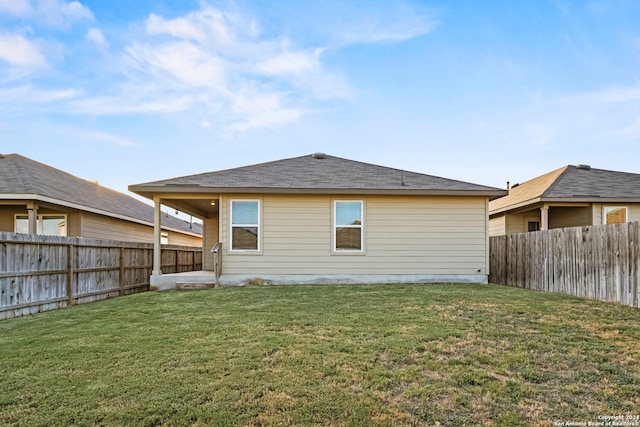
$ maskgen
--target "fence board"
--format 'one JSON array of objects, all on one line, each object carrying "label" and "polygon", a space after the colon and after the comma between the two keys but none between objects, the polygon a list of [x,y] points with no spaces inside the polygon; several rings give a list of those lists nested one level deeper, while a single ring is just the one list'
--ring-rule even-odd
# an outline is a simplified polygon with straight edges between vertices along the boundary
[{"label": "fence board", "polygon": [[490,282],[549,292],[562,293],[587,298],[619,303],[640,308],[640,222],[566,228],[490,237]]},{"label": "fence board", "polygon": [[[52,236],[41,236],[0,232],[0,320],[83,303],[145,291],[149,289],[149,279],[152,272],[153,244],[122,242]],[[171,265],[162,265],[163,273],[200,270],[202,266],[202,248],[166,245],[162,247],[163,259],[171,259]]]}]

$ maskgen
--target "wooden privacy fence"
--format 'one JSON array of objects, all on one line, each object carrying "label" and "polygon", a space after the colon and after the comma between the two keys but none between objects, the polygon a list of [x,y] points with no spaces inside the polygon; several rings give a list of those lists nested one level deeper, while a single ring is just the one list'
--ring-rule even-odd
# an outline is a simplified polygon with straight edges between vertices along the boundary
[{"label": "wooden privacy fence", "polygon": [[[32,235],[0,232],[0,320],[104,299],[148,290],[153,266],[153,244],[121,242],[90,239]],[[202,248],[164,245],[161,252],[162,273],[176,273],[202,269]]]},{"label": "wooden privacy fence", "polygon": [[640,307],[640,222],[566,228],[490,237],[490,282],[529,289],[559,293]]}]

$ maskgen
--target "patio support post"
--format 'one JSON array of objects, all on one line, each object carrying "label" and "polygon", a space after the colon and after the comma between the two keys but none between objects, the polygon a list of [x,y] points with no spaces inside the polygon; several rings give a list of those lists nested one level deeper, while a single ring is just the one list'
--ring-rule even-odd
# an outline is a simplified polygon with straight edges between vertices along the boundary
[{"label": "patio support post", "polygon": [[38,208],[37,204],[31,202],[27,204],[28,220],[28,230],[29,234],[33,234],[33,235],[37,234],[37,214]]},{"label": "patio support post", "polygon": [[548,213],[549,207],[545,205],[542,205],[544,206],[540,208],[541,210],[541,230],[547,230],[549,229],[548,222]]},{"label": "patio support post", "polygon": [[153,268],[152,275],[157,276],[161,275],[161,209],[161,205],[159,196],[154,196],[154,240],[153,263]]}]

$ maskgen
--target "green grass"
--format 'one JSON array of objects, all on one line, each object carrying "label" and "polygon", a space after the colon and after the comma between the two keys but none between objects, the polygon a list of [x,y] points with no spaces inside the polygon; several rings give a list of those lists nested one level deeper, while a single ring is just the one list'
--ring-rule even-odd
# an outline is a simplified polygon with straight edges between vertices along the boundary
[{"label": "green grass", "polygon": [[640,415],[640,309],[498,286],[441,284],[435,285],[265,286],[182,292],[151,292],[0,322],[0,425],[48,426],[87,425],[253,425],[549,425],[561,421],[597,421],[597,415]]}]

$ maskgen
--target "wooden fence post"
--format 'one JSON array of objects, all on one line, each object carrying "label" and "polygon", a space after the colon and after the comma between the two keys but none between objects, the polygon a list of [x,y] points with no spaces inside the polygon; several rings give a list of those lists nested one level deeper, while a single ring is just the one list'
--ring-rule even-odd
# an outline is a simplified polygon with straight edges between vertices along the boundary
[{"label": "wooden fence post", "polygon": [[74,244],[67,244],[67,277],[66,286],[68,306],[72,306],[74,298],[73,297],[74,271],[74,264],[73,260],[74,254]]},{"label": "wooden fence post", "polygon": [[124,295],[125,287],[125,280],[124,276],[125,272],[125,249],[124,247],[120,247],[119,252],[119,278],[120,296]]}]

